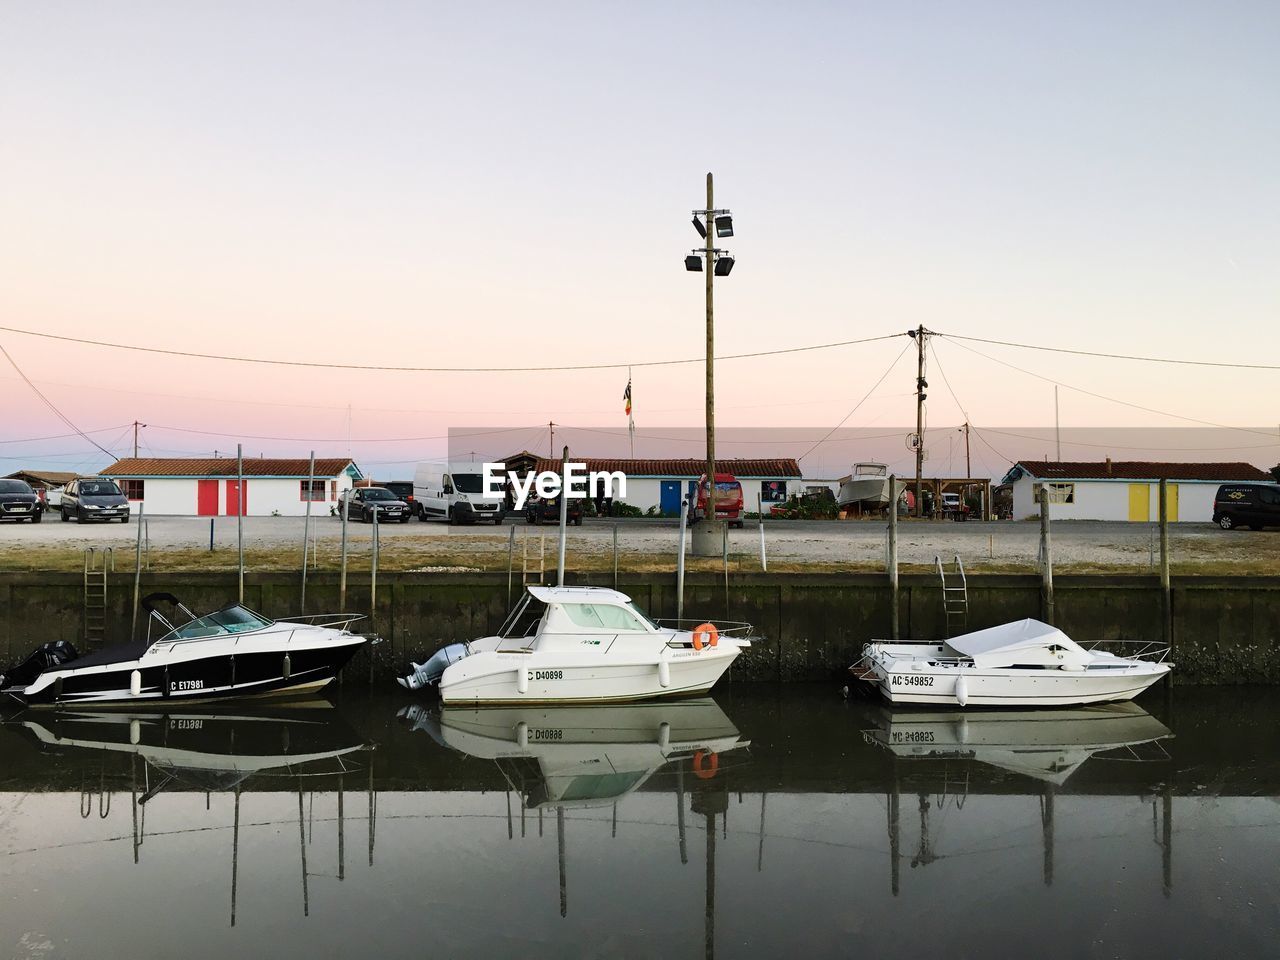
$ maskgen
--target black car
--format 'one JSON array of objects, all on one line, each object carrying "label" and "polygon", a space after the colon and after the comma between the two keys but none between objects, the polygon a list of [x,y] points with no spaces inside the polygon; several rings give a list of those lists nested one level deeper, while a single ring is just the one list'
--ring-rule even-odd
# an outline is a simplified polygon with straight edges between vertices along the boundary
[{"label": "black car", "polygon": [[[384,487],[361,487],[348,491],[345,495],[349,502],[348,508],[348,518],[368,523],[372,521],[376,509],[379,522],[408,522],[412,515],[409,504]],[[340,502],[337,509],[337,515],[341,517],[342,503]]]},{"label": "black car", "polygon": [[420,515],[421,509],[415,498],[413,481],[387,481],[379,485],[389,491],[408,505],[410,516]]},{"label": "black car", "polygon": [[1213,522],[1224,529],[1247,527],[1260,530],[1267,526],[1280,527],[1280,484],[1227,484],[1219,487],[1214,499]]},{"label": "black car", "polygon": [[[544,522],[558,524],[560,517],[560,497],[542,498],[532,495],[525,505],[524,514],[527,523],[537,525]],[[567,515],[567,522],[575,525],[582,526],[582,500],[570,498],[568,502]]]},{"label": "black car", "polygon": [[24,481],[13,479],[0,479],[0,520],[25,520],[35,523],[41,522],[45,504],[31,486]]},{"label": "black car", "polygon": [[102,478],[85,478],[71,481],[63,490],[60,503],[60,517],[64,522],[74,517],[79,524],[89,520],[95,520],[128,522],[130,509],[128,500],[114,480]]}]

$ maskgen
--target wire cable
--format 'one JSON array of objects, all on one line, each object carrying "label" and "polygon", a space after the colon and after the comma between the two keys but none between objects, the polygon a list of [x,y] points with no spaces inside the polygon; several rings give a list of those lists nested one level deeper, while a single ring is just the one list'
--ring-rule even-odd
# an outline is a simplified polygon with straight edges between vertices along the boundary
[{"label": "wire cable", "polygon": [[80,437],[107,455],[115,457],[113,453],[96,442],[60,411],[35,385],[25,374],[4,346],[0,344],[0,351],[31,390],[55,415]]},{"label": "wire cable", "polygon": [[[169,356],[290,367],[385,372],[472,373],[556,372],[621,369],[631,367],[654,367],[705,363],[705,357],[670,360],[636,361],[596,364],[508,367],[419,367],[351,364],[287,360],[194,352],[96,340],[5,326],[0,326],[0,331],[78,344]],[[845,341],[728,355],[716,357],[718,361],[765,357],[836,348],[903,337],[905,332]]]},{"label": "wire cable", "polygon": [[862,398],[830,431],[796,459],[801,460],[808,456],[834,434],[864,404],[895,368],[912,344],[909,342],[895,358],[881,376]]},{"label": "wire cable", "polygon": [[[19,443],[33,443],[84,436],[80,433],[68,433],[66,434],[28,438],[6,439],[0,439],[0,444]],[[84,431],[84,434],[105,433],[131,427],[132,423],[103,428],[98,428]]]},{"label": "wire cable", "polygon": [[1098,358],[1114,359],[1179,365],[1200,366],[1235,369],[1280,370],[1280,365],[1240,363],[1200,360],[1192,360],[1124,354],[1055,347],[944,333],[934,330],[934,335],[946,337],[953,340],[961,340],[1033,350]]},{"label": "wire cable", "polygon": [[[285,437],[211,431],[151,423],[148,428],[184,433],[244,440],[249,439],[288,442],[346,443],[348,438],[296,437]],[[417,442],[458,439],[477,436],[485,436],[531,430],[529,426],[523,425],[518,427],[418,437],[372,438],[351,438],[351,443],[380,443]]]}]

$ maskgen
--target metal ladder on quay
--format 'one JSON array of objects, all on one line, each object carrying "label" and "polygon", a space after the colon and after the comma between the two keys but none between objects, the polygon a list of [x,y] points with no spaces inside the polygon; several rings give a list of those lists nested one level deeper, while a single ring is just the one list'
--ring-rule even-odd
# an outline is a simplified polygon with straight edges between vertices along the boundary
[{"label": "metal ladder on quay", "polygon": [[545,559],[546,549],[545,534],[541,535],[538,544],[536,574],[530,555],[528,533],[525,534],[522,544],[522,575],[521,582],[522,588],[529,585],[545,585]]},{"label": "metal ladder on quay", "polygon": [[100,550],[90,546],[84,551],[83,572],[83,641],[86,649],[95,649],[104,645],[106,640],[107,573],[114,572],[114,557],[113,548],[107,547]]},{"label": "metal ladder on quay", "polygon": [[953,624],[958,624],[962,632],[967,628],[967,611],[968,607],[967,588],[967,580],[961,559],[957,554],[953,559],[954,568],[948,576],[948,571],[940,555],[935,555],[935,567],[939,577],[942,590],[942,598],[946,624],[946,637],[954,636]]}]

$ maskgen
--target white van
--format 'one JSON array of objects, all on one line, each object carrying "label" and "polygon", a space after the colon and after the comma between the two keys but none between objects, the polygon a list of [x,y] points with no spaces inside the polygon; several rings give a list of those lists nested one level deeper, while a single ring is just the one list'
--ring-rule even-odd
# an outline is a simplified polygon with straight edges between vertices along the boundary
[{"label": "white van", "polygon": [[414,496],[418,506],[420,520],[446,520],[453,525],[491,520],[495,525],[503,523],[506,514],[504,498],[488,499],[483,496],[483,465],[478,463],[454,463],[447,467],[442,463],[420,463],[415,470],[414,483]]}]

